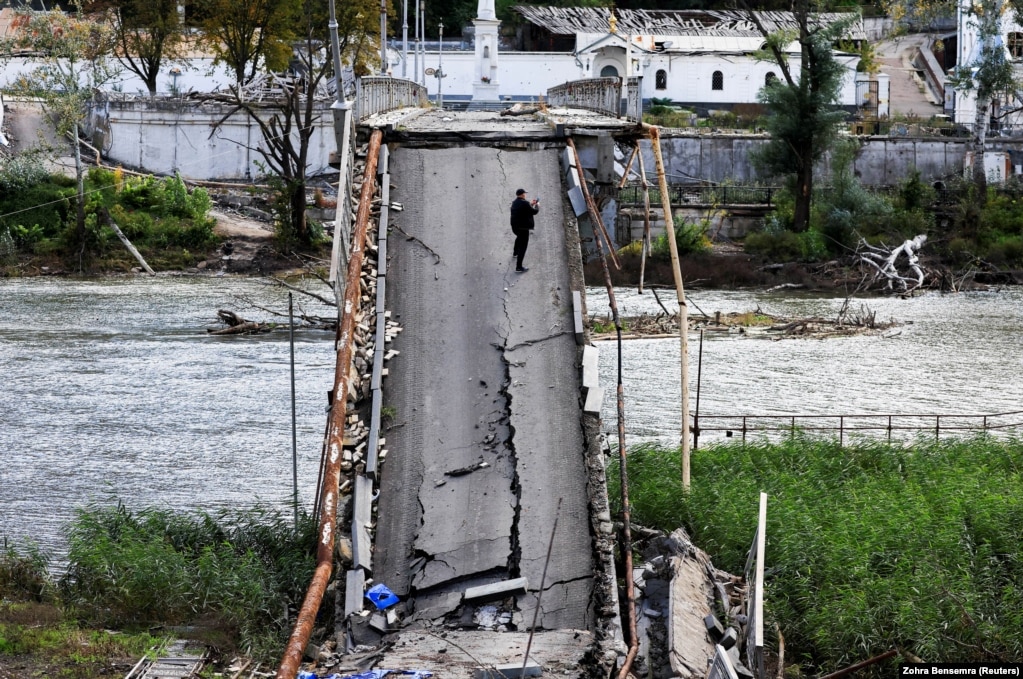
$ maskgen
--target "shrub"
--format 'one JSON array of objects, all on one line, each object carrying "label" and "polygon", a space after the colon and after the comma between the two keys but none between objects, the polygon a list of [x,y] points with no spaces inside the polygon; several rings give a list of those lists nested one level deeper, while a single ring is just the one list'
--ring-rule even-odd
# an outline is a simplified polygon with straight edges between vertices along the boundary
[{"label": "shrub", "polygon": [[48,561],[37,548],[31,547],[20,551],[13,547],[8,546],[0,553],[0,600],[10,600],[21,601],[25,600],[42,601],[49,599],[52,594],[52,586],[48,574]]},{"label": "shrub", "polygon": [[46,180],[49,175],[45,169],[38,154],[30,153],[22,153],[10,157],[0,164],[0,193],[14,193],[25,190]]},{"label": "shrub", "polygon": [[[789,442],[702,446],[692,457],[692,485],[689,494],[681,491],[679,451],[639,446],[628,451],[632,521],[668,530],[684,525],[695,543],[711,554],[717,567],[741,573],[755,528],[758,493],[768,492],[766,623],[777,623],[785,636],[786,660],[824,672],[838,669],[898,645],[932,662],[981,662],[1023,656],[1023,507],[1023,442],[981,438],[966,441],[920,442],[906,447],[864,442],[852,447],[798,436]],[[891,665],[865,671],[876,677],[891,676]],[[617,484],[609,483],[613,503],[617,504]],[[607,474],[615,479],[614,463]]]},{"label": "shrub", "polygon": [[[704,252],[710,248],[710,241],[707,233],[709,225],[709,221],[691,222],[683,217],[674,217],[677,251],[681,255]],[[664,233],[652,240],[651,255],[660,258],[670,258],[670,247],[667,234]]]},{"label": "shrub", "polygon": [[803,243],[799,235],[791,231],[766,231],[750,232],[744,240],[744,247],[746,251],[752,254],[761,256],[768,260],[776,262],[791,262],[803,259]]},{"label": "shrub", "polygon": [[259,508],[239,513],[190,517],[148,508],[134,514],[121,505],[115,508],[90,507],[79,511],[69,533],[68,573],[60,582],[65,601],[93,622],[104,624],[147,624],[155,622],[187,622],[209,617],[236,631],[242,644],[270,644],[254,651],[276,653],[290,629],[279,614],[283,607],[300,605],[314,565],[316,528],[309,516],[303,514],[298,531],[279,513]]}]

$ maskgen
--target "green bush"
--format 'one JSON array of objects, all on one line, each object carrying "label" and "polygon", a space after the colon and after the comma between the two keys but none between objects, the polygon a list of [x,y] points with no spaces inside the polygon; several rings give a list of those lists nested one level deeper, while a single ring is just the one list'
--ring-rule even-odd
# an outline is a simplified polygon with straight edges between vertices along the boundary
[{"label": "green bush", "polygon": [[[675,217],[674,221],[677,252],[681,255],[704,252],[710,249],[710,241],[708,235],[709,222],[705,220],[697,222],[692,222],[683,217]],[[651,256],[658,258],[666,259],[670,257],[670,247],[667,234],[664,233],[653,239],[651,246]]]},{"label": "green bush", "polygon": [[254,651],[276,654],[291,628],[279,613],[288,606],[300,606],[314,566],[316,528],[309,516],[303,514],[298,531],[279,513],[259,508],[240,513],[190,517],[154,509],[131,513],[125,507],[107,508],[94,506],[79,511],[69,533],[68,572],[60,583],[64,601],[89,620],[101,624],[124,625],[185,622],[213,618],[222,626],[237,630],[240,644],[260,646]]},{"label": "green bush", "polygon": [[[768,494],[766,623],[769,630],[777,623],[785,637],[786,661],[824,674],[898,646],[932,662],[976,662],[1023,657],[1023,465],[1023,442],[982,438],[964,441],[922,441],[907,447],[865,442],[852,446],[798,437],[782,444],[710,445],[692,454],[690,493],[681,489],[679,451],[648,447],[631,448],[628,456],[632,521],[667,530],[684,525],[695,543],[710,553],[716,566],[737,574],[742,572],[756,523],[757,497],[762,490]],[[893,666],[883,665],[864,671],[876,677],[890,676]],[[613,481],[609,486],[615,505],[619,491]],[[609,480],[617,477],[614,464],[608,471]]]},{"label": "green bush", "polygon": [[0,553],[0,600],[9,600],[20,601],[24,600],[43,601],[49,599],[52,594],[52,587],[48,573],[49,561],[35,546],[20,550],[6,545],[4,551]]},{"label": "green bush", "polygon": [[799,235],[790,231],[775,232],[763,231],[755,231],[747,234],[744,240],[744,248],[746,252],[757,255],[774,262],[784,262],[799,261],[802,257],[802,249]]},{"label": "green bush", "polygon": [[0,170],[0,194],[6,193],[11,194],[28,189],[35,185],[45,182],[48,175],[38,154],[30,153],[22,153],[9,157],[5,160],[0,156]]}]

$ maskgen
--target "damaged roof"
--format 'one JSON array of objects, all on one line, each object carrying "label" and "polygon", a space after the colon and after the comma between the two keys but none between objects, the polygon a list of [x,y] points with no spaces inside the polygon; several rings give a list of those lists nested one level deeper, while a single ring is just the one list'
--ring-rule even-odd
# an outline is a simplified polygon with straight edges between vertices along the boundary
[{"label": "damaged roof", "polygon": [[[629,35],[746,37],[761,37],[760,31],[744,12],[725,10],[646,10],[614,9],[617,22],[617,32]],[[556,35],[574,35],[580,33],[610,33],[611,9],[592,7],[562,7],[518,5],[512,8],[531,23]],[[761,11],[755,13],[768,32],[797,27],[792,12]],[[829,23],[848,18],[849,13],[824,13],[815,16],[815,23]],[[857,20],[848,30],[845,38],[859,40],[866,37],[861,21]]]}]

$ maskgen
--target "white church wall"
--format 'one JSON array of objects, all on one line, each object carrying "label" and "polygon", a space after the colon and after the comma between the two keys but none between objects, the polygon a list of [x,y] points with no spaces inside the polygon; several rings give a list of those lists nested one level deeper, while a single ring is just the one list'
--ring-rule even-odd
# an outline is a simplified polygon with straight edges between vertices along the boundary
[{"label": "white church wall", "polygon": [[[643,54],[633,53],[632,57],[638,61],[643,78],[642,95],[647,101],[652,97],[669,98],[676,102],[728,108],[736,103],[755,103],[768,73],[773,72],[780,78],[780,71],[776,65],[739,54],[719,55]],[[594,55],[577,57],[569,53],[502,52],[498,77],[498,89],[501,99],[532,100],[545,94],[548,89],[572,80],[598,76],[601,65],[613,58],[609,52],[603,60]],[[433,51],[425,53],[426,68],[437,69],[439,55],[446,76],[443,80],[443,95],[446,100],[459,101],[471,98],[477,75],[475,53],[466,51],[446,51],[441,55]],[[840,106],[856,105],[855,72],[857,57],[841,55],[846,64],[847,75],[843,83]],[[426,76],[429,97],[435,100],[438,90],[436,76]],[[656,72],[662,69],[667,72],[667,87],[663,90],[656,89]],[[722,71],[722,90],[713,90],[714,71]],[[398,63],[392,66],[392,72],[401,73],[400,54]],[[414,70],[411,63],[406,71],[411,74]],[[798,64],[793,69],[798,76]]]},{"label": "white church wall", "polygon": [[[195,58],[182,63],[171,63],[163,68],[157,82],[157,94],[170,94],[175,87],[182,93],[191,91],[206,92],[224,90],[234,82],[234,76],[221,65],[214,66],[212,58]],[[7,87],[14,83],[19,77],[27,76],[42,65],[39,61],[13,56],[0,71],[0,88]],[[132,72],[122,68],[116,77],[104,85],[105,89],[132,94],[146,94],[148,91],[144,81]],[[171,71],[176,67],[181,72],[176,77]]]}]

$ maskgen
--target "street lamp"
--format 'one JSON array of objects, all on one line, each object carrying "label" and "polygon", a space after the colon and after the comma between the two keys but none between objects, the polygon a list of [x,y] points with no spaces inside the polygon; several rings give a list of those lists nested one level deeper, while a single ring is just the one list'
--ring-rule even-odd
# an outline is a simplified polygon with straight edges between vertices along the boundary
[{"label": "street lamp", "polygon": [[387,75],[388,66],[387,59],[387,46],[386,31],[387,9],[386,0],[381,0],[381,10],[380,31],[382,68],[381,73],[383,75]]},{"label": "street lamp", "polygon": [[403,0],[403,22],[402,26],[403,48],[402,71],[402,77],[407,79],[407,74],[408,40],[408,26],[407,22],[408,14],[408,0]]},{"label": "street lamp", "polygon": [[441,21],[438,25],[439,31],[438,69],[436,76],[438,79],[438,107],[443,111],[443,102],[442,85],[444,76],[442,68],[443,31],[444,24]]},{"label": "street lamp", "polygon": [[421,82],[425,87],[427,84],[425,72],[425,42],[426,38],[425,31],[425,0],[419,0],[418,6],[419,8],[419,14],[417,17],[421,16],[421,19],[416,19],[421,21],[420,32],[421,39],[419,45],[420,54],[419,61],[419,71],[417,74],[417,82]]}]

